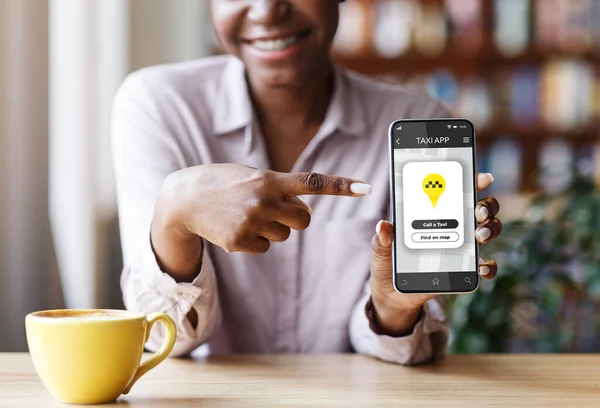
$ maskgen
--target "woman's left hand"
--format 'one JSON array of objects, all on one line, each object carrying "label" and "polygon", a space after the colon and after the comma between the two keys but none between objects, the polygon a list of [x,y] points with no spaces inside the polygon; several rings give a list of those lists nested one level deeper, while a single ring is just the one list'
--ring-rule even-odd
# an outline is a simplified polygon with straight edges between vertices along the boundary
[{"label": "woman's left hand", "polygon": [[[372,241],[371,275],[370,282],[371,294],[378,326],[389,335],[410,333],[420,316],[422,307],[429,300],[438,296],[434,294],[412,295],[400,294],[394,290],[392,278],[392,249],[393,229],[392,224],[386,221],[380,221],[377,226],[377,232]],[[484,244],[496,238],[502,232],[502,224],[496,217],[499,210],[499,204],[495,198],[484,198],[476,205],[476,216],[478,224],[475,234],[477,240],[480,244]],[[496,262],[479,260],[479,275],[484,279],[493,279],[497,271]],[[478,192],[484,190],[494,181],[491,174],[478,173],[476,179]]]}]

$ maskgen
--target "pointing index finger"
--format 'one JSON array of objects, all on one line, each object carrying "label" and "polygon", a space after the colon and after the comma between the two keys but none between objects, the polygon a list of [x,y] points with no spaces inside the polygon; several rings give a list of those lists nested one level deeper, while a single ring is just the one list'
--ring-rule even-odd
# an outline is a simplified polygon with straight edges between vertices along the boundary
[{"label": "pointing index finger", "polygon": [[332,176],[325,175],[318,173],[277,173],[276,181],[282,192],[293,196],[300,195],[332,195],[358,197],[370,194],[372,187],[364,182],[344,177]]}]

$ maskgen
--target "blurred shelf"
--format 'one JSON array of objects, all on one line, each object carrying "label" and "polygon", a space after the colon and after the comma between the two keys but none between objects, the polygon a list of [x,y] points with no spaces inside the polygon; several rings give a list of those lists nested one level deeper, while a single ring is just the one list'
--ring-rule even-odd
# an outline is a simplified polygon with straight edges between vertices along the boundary
[{"label": "blurred shelf", "polygon": [[579,129],[567,130],[562,130],[543,127],[523,127],[499,125],[485,128],[477,131],[478,139],[491,140],[501,136],[510,136],[518,138],[524,138],[536,140],[545,140],[549,138],[556,137],[572,140],[589,141],[595,141],[600,139],[600,126],[588,127]]},{"label": "blurred shelf", "polygon": [[429,72],[444,68],[449,69],[459,74],[464,73],[480,73],[490,71],[496,71],[502,68],[511,68],[517,65],[539,65],[549,61],[560,59],[575,59],[588,61],[600,69],[600,52],[571,53],[558,51],[542,51],[530,50],[514,56],[504,55],[494,50],[486,49],[474,54],[461,54],[456,50],[449,48],[440,56],[429,57],[413,51],[397,58],[385,58],[370,50],[351,56],[344,55],[333,52],[334,61],[348,69],[370,75],[402,74],[411,74],[417,72]]},{"label": "blurred shelf", "polygon": [[[393,19],[403,10],[390,8],[376,8],[380,0],[352,0],[361,6],[353,10],[355,22],[361,25],[346,27],[351,42],[339,41],[340,46],[355,51],[351,54],[340,53],[341,48],[334,49],[332,54],[335,61],[346,69],[393,83],[406,84],[422,93],[433,95],[445,102],[455,116],[485,117],[489,114],[493,121],[486,127],[476,126],[478,138],[478,157],[487,158],[495,141],[505,137],[513,139],[521,157],[520,191],[535,192],[540,188],[533,176],[539,168],[540,153],[552,138],[565,139],[574,152],[588,151],[590,147],[600,150],[600,50],[600,32],[592,22],[587,25],[585,17],[593,12],[591,2],[573,2],[573,10],[563,9],[554,13],[539,8],[543,2],[531,0],[527,6],[489,0],[472,3],[470,23],[456,16],[466,10],[455,1],[454,15],[445,0],[414,0],[411,7],[429,3],[428,16],[418,10],[410,17],[420,19],[403,23],[411,25],[399,41],[410,41],[410,46],[401,56],[388,58],[377,52],[376,40],[393,39],[385,30],[395,34]],[[533,194],[517,194],[503,197],[503,218],[523,217]],[[526,48],[515,54],[504,53],[496,41],[499,37],[505,46],[518,43],[527,38]],[[580,111],[568,110],[546,122],[548,114],[562,110],[563,104],[575,104]],[[578,99],[584,97],[582,90],[594,89],[591,106]],[[563,127],[575,122],[584,114],[588,124],[567,128]],[[503,21],[501,37],[497,36],[498,21]],[[427,54],[421,50],[439,49],[439,54]],[[428,30],[425,24],[444,26]],[[516,30],[511,43],[509,30]],[[523,125],[523,119],[530,119],[529,125]],[[515,109],[527,109],[520,115]],[[600,171],[596,180],[600,186]],[[600,159],[594,162],[600,168]],[[587,116],[587,109],[594,111]]]}]

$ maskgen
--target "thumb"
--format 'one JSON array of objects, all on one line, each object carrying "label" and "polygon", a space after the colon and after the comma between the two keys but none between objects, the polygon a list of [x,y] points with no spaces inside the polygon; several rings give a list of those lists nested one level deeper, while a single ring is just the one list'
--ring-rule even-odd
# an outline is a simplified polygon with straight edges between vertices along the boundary
[{"label": "thumb", "polygon": [[372,240],[372,248],[371,269],[372,277],[378,281],[392,281],[392,251],[393,229],[392,223],[382,220],[377,224],[376,233]]}]

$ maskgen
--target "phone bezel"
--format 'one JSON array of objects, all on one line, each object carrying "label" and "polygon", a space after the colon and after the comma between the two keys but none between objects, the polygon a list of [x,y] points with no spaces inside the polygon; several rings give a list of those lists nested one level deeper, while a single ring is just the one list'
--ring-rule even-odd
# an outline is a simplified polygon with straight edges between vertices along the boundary
[{"label": "phone bezel", "polygon": [[[417,290],[403,291],[398,287],[397,280],[397,268],[396,255],[397,233],[395,187],[394,141],[394,130],[400,123],[415,122],[466,122],[471,126],[473,142],[472,151],[473,170],[472,184],[473,182],[474,200],[473,207],[475,210],[478,200],[478,195],[476,185],[477,162],[476,161],[476,134],[475,127],[470,120],[462,118],[436,118],[432,119],[401,119],[393,121],[390,125],[388,133],[389,141],[389,159],[391,198],[391,216],[393,228],[392,259],[393,268],[392,269],[394,290],[399,293],[406,294],[466,294],[475,292],[479,288],[480,282],[480,278],[478,272],[478,267],[476,267],[475,275],[476,285],[472,290],[461,291],[443,290],[438,291],[426,290]],[[479,243],[475,239],[475,249],[476,263],[478,266],[479,258]],[[474,272],[472,271],[458,271],[454,272],[438,272],[450,274],[460,272]],[[475,211],[473,211],[474,225],[477,226]],[[417,271],[413,272],[402,272],[405,273],[420,273]]]}]

